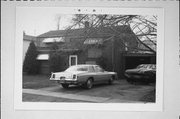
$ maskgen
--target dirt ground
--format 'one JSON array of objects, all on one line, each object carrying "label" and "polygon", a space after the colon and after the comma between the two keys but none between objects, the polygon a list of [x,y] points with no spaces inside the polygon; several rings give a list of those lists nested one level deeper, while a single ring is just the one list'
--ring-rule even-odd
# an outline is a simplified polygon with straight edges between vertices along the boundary
[{"label": "dirt ground", "polygon": [[51,87],[47,88],[43,88],[40,90],[43,90],[55,92],[60,92],[72,94],[85,95],[92,96],[109,97],[114,99],[118,99],[129,100],[138,101],[149,92],[154,90],[154,86],[152,85],[143,85],[139,84],[135,85],[134,84],[130,84],[124,80],[114,81],[113,85],[104,84],[98,85],[93,86],[93,88],[89,90],[87,90],[81,87],[76,86],[72,86],[68,89],[65,89],[60,86]]},{"label": "dirt ground", "polygon": [[56,86],[59,85],[55,82],[49,80],[50,76],[48,75],[23,75],[23,88],[34,89],[44,88],[47,87]]}]

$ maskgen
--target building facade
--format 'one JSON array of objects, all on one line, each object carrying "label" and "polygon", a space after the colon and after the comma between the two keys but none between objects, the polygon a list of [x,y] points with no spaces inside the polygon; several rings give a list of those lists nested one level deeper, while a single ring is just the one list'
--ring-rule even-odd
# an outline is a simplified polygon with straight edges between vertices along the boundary
[{"label": "building facade", "polygon": [[50,53],[52,50],[51,48],[54,43],[57,44],[58,48],[58,52],[62,54],[66,59],[65,61],[62,69],[65,69],[72,65],[83,64],[98,64],[102,66],[105,70],[109,71],[113,71],[117,72],[119,77],[123,77],[124,72],[125,68],[124,63],[125,65],[125,55],[129,52],[135,52],[138,46],[138,42],[134,34],[131,30],[129,26],[126,26],[122,25],[124,26],[107,27],[91,28],[87,28],[64,30],[60,30],[50,31],[46,33],[39,35],[36,40],[37,48],[38,46],[39,55],[36,60],[39,60],[41,64],[40,72],[43,74],[47,74],[51,72],[49,67],[49,63]]}]

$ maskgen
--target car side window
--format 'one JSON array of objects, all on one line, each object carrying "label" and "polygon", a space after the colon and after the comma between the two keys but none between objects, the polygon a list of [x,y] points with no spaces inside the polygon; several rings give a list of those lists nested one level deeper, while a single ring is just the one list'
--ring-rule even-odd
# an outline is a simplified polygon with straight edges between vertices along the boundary
[{"label": "car side window", "polygon": [[93,66],[89,66],[89,72],[94,72],[95,71]]},{"label": "car side window", "polygon": [[101,67],[97,66],[95,66],[95,71],[98,72],[104,72],[104,71]]}]

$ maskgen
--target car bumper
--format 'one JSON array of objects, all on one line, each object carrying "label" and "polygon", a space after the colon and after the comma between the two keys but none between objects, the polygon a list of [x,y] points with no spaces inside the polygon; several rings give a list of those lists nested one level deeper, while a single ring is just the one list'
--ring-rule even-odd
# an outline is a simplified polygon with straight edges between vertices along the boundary
[{"label": "car bumper", "polygon": [[125,74],[125,77],[131,79],[152,79],[152,77],[144,75],[131,75]]},{"label": "car bumper", "polygon": [[60,84],[69,84],[78,85],[80,83],[76,80],[58,80],[56,81]]},{"label": "car bumper", "polygon": [[50,78],[50,80],[54,80],[58,82],[60,84],[72,84],[77,85],[79,83],[78,80],[72,79],[64,79],[54,78]]},{"label": "car bumper", "polygon": [[155,82],[155,77],[148,76],[142,75],[127,75],[126,73],[125,77],[126,77],[128,81],[132,81],[139,82],[137,81],[144,82],[150,82],[148,83],[152,82]]}]

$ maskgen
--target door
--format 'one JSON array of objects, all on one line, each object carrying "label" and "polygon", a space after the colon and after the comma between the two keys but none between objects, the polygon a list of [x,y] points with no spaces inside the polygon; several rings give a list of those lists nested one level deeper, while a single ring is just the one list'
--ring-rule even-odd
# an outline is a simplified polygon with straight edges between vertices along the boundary
[{"label": "door", "polygon": [[70,55],[69,58],[69,66],[76,65],[77,65],[77,55]]},{"label": "door", "polygon": [[95,79],[97,82],[102,82],[106,80],[107,80],[108,76],[107,78],[107,72],[104,72],[104,71],[101,67],[97,66],[93,67],[95,68],[95,74],[96,72]]}]

